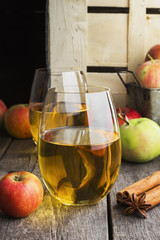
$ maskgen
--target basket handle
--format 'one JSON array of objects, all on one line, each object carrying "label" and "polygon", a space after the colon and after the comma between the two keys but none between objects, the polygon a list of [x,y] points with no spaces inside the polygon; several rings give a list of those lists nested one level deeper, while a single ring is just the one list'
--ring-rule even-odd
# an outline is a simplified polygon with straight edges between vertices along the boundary
[{"label": "basket handle", "polygon": [[141,89],[142,89],[142,87],[139,81],[133,71],[127,70],[116,70],[116,72],[120,79],[123,84],[126,88],[128,91],[127,87],[128,88],[127,84],[125,83],[120,73],[124,72],[131,73],[135,79],[136,82]]}]

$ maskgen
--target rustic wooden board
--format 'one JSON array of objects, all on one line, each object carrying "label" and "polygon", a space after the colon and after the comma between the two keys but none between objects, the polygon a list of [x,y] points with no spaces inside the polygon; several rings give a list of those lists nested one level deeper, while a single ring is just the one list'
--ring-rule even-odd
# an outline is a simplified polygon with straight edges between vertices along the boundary
[{"label": "rustic wooden board", "polygon": [[[146,14],[145,27],[146,25],[145,30],[145,56],[146,54],[151,47],[157,44],[160,44],[160,30],[159,32],[160,24],[160,14]],[[160,1],[159,2],[160,4]]]},{"label": "rustic wooden board", "polygon": [[[113,93],[126,93],[126,88],[124,86],[116,73],[87,73],[86,78],[87,76],[87,81],[88,85],[90,85],[106,87],[110,88]],[[121,74],[121,75],[125,82],[126,82],[127,76],[126,74]]]},{"label": "rustic wooden board", "polygon": [[144,0],[147,2],[145,3],[147,8],[160,8],[160,1],[158,0]]},{"label": "rustic wooden board", "polygon": [[117,7],[128,7],[128,0],[123,0],[119,1],[115,0],[87,0],[87,5],[90,6],[110,6],[114,7],[112,6]]},{"label": "rustic wooden board", "polygon": [[127,66],[127,24],[128,14],[88,14],[88,23],[87,46],[87,66],[119,66],[123,67]]},{"label": "rustic wooden board", "polygon": [[[90,6],[100,6],[117,7],[129,7],[129,0],[119,0],[121,1],[117,0],[87,0],[87,5]],[[144,5],[148,8],[159,8],[160,6],[160,1],[158,0],[142,0],[140,1],[146,4]]]},{"label": "rustic wooden board", "polygon": [[145,42],[145,14],[146,12],[145,1],[141,1],[137,0],[132,1],[130,0],[130,6],[129,21],[128,28],[129,26],[128,35],[128,69],[133,71],[135,72],[139,66],[139,65],[143,63],[144,59],[145,52],[144,48]]},{"label": "rustic wooden board", "polygon": [[15,139],[11,144],[9,147],[9,149],[5,153],[0,160],[0,177],[1,177],[6,174],[10,171],[23,171],[21,170],[32,172],[34,168],[37,163],[37,160],[36,153],[34,153],[35,145],[34,145],[32,140],[31,139],[21,140]]},{"label": "rustic wooden board", "polygon": [[128,216],[122,214],[126,207],[124,207],[117,205],[116,198],[116,193],[124,188],[137,181],[152,174],[160,169],[160,156],[154,160],[143,164],[123,162],[120,171],[120,173],[114,186],[111,192],[111,214],[113,222],[113,240],[126,239],[145,239],[149,240],[154,239],[160,239],[159,225],[160,205],[156,206],[152,209],[147,212],[147,219],[144,219],[136,215],[132,215]]},{"label": "rustic wooden board", "polygon": [[55,235],[57,235],[59,239],[80,240],[85,240],[83,239],[91,240],[89,239],[96,240],[107,240],[108,238],[108,228],[107,211],[106,198],[103,200],[98,204],[93,206],[88,207],[70,207],[64,206],[58,203],[54,200],[53,201],[53,210],[55,217],[55,222],[52,231]]},{"label": "rustic wooden board", "polygon": [[4,154],[12,140],[10,137],[6,136],[0,136],[0,159],[3,154]]},{"label": "rustic wooden board", "polygon": [[[109,238],[108,233],[107,200],[106,198],[98,204],[93,206],[87,207],[68,207],[62,205],[52,198],[44,186],[45,192],[44,199],[39,209],[32,214],[25,218],[20,219],[16,219],[8,217],[0,211],[0,235],[2,240],[17,239],[35,240],[36,239],[50,239],[57,240],[55,239],[84,240],[84,239],[91,240],[106,240]],[[3,156],[0,161],[0,177],[1,177],[10,171],[28,171],[33,173],[41,179],[38,162],[36,150],[32,140],[14,140],[8,150]]]},{"label": "rustic wooden board", "polygon": [[86,18],[87,14],[86,1],[82,0],[76,1],[77,0],[69,1],[65,1],[53,0],[55,1],[50,0],[49,3],[49,50],[49,63],[51,68],[54,69],[54,67],[77,67],[83,69],[85,72],[86,66],[86,59],[85,55],[86,49],[86,29],[87,23]]}]

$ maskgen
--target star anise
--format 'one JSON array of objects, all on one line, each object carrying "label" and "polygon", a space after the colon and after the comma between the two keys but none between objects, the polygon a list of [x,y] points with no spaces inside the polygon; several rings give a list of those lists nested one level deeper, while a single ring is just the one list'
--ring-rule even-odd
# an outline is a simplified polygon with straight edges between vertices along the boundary
[{"label": "star anise", "polygon": [[151,205],[152,204],[147,204],[145,200],[146,196],[146,193],[144,193],[138,196],[137,195],[133,193],[131,196],[130,201],[126,201],[125,204],[126,205],[130,206],[127,208],[126,209],[123,214],[131,214],[136,211],[138,211],[142,217],[147,218],[146,211]]}]

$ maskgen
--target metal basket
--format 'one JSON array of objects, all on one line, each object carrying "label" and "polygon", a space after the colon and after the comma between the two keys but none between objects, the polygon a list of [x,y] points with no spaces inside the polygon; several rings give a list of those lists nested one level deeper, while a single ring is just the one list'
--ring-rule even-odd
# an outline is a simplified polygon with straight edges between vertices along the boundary
[{"label": "metal basket", "polygon": [[[126,88],[127,90],[127,106],[130,108],[136,109],[143,117],[146,117],[151,119],[158,123],[160,126],[160,89],[157,88],[153,89],[149,89],[142,87],[140,83],[133,72],[131,71],[126,70],[124,71],[116,71],[120,79]],[[120,73],[124,72],[129,73],[134,77],[135,81],[136,82],[133,82],[125,83]]]}]

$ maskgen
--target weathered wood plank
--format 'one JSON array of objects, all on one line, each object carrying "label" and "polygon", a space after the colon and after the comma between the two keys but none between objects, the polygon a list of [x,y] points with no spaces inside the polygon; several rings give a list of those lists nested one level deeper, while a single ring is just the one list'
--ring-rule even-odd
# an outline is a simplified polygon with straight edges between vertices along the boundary
[{"label": "weathered wood plank", "polygon": [[128,0],[120,0],[122,1],[116,0],[87,0],[87,5],[90,6],[102,6],[117,7],[128,7]]},{"label": "weathered wood plank", "polygon": [[1,212],[0,213],[0,228],[1,240],[19,239],[32,240],[40,239],[45,240],[69,239],[68,240],[108,240],[108,228],[106,208],[106,199],[94,206],[86,207],[70,207],[64,206],[59,203],[55,200],[51,199],[50,195],[46,190],[43,201],[39,209],[32,214],[25,218],[19,219],[10,218]]},{"label": "weathered wood plank", "polygon": [[[160,14],[146,14],[145,27],[145,55],[151,47],[157,44],[160,44],[160,33],[159,29],[160,25]],[[160,5],[160,0],[159,3]]]},{"label": "weathered wood plank", "polygon": [[10,171],[27,171],[31,172],[33,171],[35,166],[37,163],[37,157],[36,153],[34,153],[35,146],[32,140],[30,139],[21,140],[15,139],[11,144],[8,150],[3,156],[0,162],[0,177],[1,177],[6,174]]},{"label": "weathered wood plank", "polygon": [[[0,234],[2,240],[17,239],[22,239],[20,238],[27,239],[50,239],[50,231],[48,231],[48,223],[50,223],[53,218],[53,214],[51,200],[49,195],[45,193],[44,200],[40,207],[37,211],[26,218],[19,219],[15,219],[7,216],[0,211]],[[38,163],[37,154],[35,150],[35,146],[31,138],[26,140],[14,140],[10,146],[8,150],[3,156],[0,162],[0,178],[2,177],[10,171],[27,171],[32,172],[40,178],[39,168]],[[47,235],[44,235],[44,231],[45,233]]]},{"label": "weathered wood plank", "polygon": [[160,8],[160,1],[158,0],[146,0],[146,7],[149,8]]},{"label": "weathered wood plank", "polygon": [[[116,73],[87,73],[87,75],[86,76],[88,85],[92,85],[97,86],[97,85],[103,87],[107,87],[111,89],[112,93],[126,93],[126,88],[124,86]],[[125,82],[126,82],[127,76],[126,74],[121,74],[122,77]]]},{"label": "weathered wood plank", "polygon": [[145,239],[149,240],[156,239],[160,239],[159,224],[160,208],[160,204],[147,212],[147,219],[144,219],[135,215],[131,215],[129,216],[123,215],[124,207],[117,205],[116,200],[116,193],[125,187],[141,179],[150,175],[156,171],[160,169],[160,156],[154,160],[147,163],[142,164],[134,163],[123,162],[120,171],[120,173],[114,186],[111,192],[111,212],[113,224],[113,240],[126,239],[134,239],[132,240],[141,239]]},{"label": "weathered wood plank", "polygon": [[[88,19],[87,50],[87,66],[114,66],[127,67],[127,31],[128,27],[127,24],[128,14],[88,14]],[[120,23],[122,27],[120,29]]]},{"label": "weathered wood plank", "polygon": [[[116,7],[129,7],[129,1],[127,0],[120,0],[122,1],[116,0],[87,0],[87,5],[90,6],[101,6]],[[146,7],[149,8],[160,8],[160,1],[158,0],[146,0]]]},{"label": "weathered wood plank", "polygon": [[[33,240],[37,239],[48,240],[46,239],[55,240],[59,239],[80,240],[91,240],[105,240],[109,239],[108,234],[107,203],[106,198],[98,204],[93,206],[79,207],[72,207],[64,206],[51,197],[47,190],[45,189],[44,199],[39,209],[32,214],[25,218],[20,219],[16,219],[8,217],[0,211],[0,235],[2,240],[19,239]],[[14,140],[0,162],[0,178],[4,175],[9,171],[15,171],[13,170],[24,171],[29,171],[35,174],[41,179],[38,162],[37,155],[33,142],[30,138],[29,140]]]},{"label": "weathered wood plank", "polygon": [[85,72],[86,66],[86,59],[85,55],[86,49],[86,34],[87,20],[86,22],[87,12],[86,1],[84,0],[63,1],[55,0],[54,1],[50,0],[49,3],[49,48],[50,56],[49,63],[51,68],[54,69],[54,67],[77,67],[83,69]]},{"label": "weathered wood plank", "polygon": [[4,153],[8,147],[12,140],[13,139],[7,136],[0,136],[0,159],[1,157]]},{"label": "weathered wood plank", "polygon": [[56,226],[52,228],[52,232],[57,236],[57,239],[80,240],[106,240],[109,238],[108,235],[108,228],[107,211],[107,207],[106,198],[96,205],[81,207],[70,207],[64,206],[60,204],[55,200],[53,198],[53,209],[55,217],[55,224]]},{"label": "weathered wood plank", "polygon": [[9,240],[13,239],[16,240],[20,239],[29,240],[40,240],[38,239],[47,240],[56,239],[56,237],[52,235],[50,227],[54,222],[54,217],[52,209],[52,204],[50,196],[48,194],[44,194],[44,199],[42,203],[38,209],[32,214],[25,218],[19,218],[19,219],[8,217],[0,211],[0,232],[1,240]]},{"label": "weathered wood plank", "polygon": [[133,0],[135,1],[130,0],[129,2],[130,4],[129,21],[128,40],[128,69],[134,71],[132,72],[136,72],[138,67],[144,61],[145,51],[145,19],[146,13],[145,0],[140,1],[138,0]]}]

